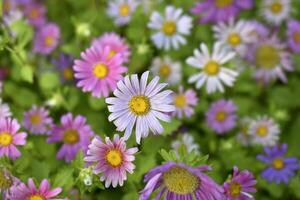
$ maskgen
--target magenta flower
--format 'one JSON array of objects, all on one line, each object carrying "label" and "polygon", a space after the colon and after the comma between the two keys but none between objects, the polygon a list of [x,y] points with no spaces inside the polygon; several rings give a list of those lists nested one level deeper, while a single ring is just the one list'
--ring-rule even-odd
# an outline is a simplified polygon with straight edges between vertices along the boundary
[{"label": "magenta flower", "polygon": [[182,118],[184,114],[187,117],[191,117],[194,113],[194,106],[197,105],[198,99],[194,90],[193,89],[189,89],[185,91],[184,91],[182,86],[179,87],[179,91],[177,94],[173,94],[173,102],[175,106],[175,110],[172,114],[173,116],[177,116],[178,118]]},{"label": "magenta flower", "polygon": [[113,56],[118,53],[120,53],[123,60],[123,62],[128,62],[128,60],[131,54],[129,46],[125,43],[125,40],[115,33],[113,32],[109,33],[106,33],[102,35],[102,36],[98,38],[93,40],[92,44],[93,46],[97,46],[98,45],[103,47],[108,46],[110,47],[109,57],[111,58]]},{"label": "magenta flower", "polygon": [[296,53],[300,53],[300,21],[292,20],[291,19],[288,23],[287,28],[287,36],[289,47]]},{"label": "magenta flower", "polygon": [[40,184],[39,188],[37,188],[32,178],[29,178],[26,186],[23,182],[18,186],[14,188],[13,189],[13,195],[12,200],[67,200],[67,198],[57,198],[57,195],[61,193],[62,189],[60,188],[56,188],[52,189],[50,188],[50,184],[47,179],[42,180],[41,184]]},{"label": "magenta flower", "polygon": [[213,103],[212,104],[209,109],[206,115],[207,124],[215,131],[219,134],[224,134],[224,133],[229,131],[235,127],[236,125],[236,118],[237,118],[235,113],[237,108],[233,101],[222,99]]},{"label": "magenta flower", "polygon": [[33,2],[35,3],[29,3],[25,5],[25,8],[24,13],[28,20],[30,24],[36,27],[39,27],[45,24],[46,20],[45,16],[46,10],[45,6],[40,3],[39,3]]},{"label": "magenta flower", "polygon": [[38,107],[34,105],[29,111],[24,113],[24,115],[23,126],[31,132],[31,133],[36,134],[48,134],[49,128],[51,127],[52,123],[52,119],[53,118],[49,117],[49,111],[43,107]]},{"label": "magenta flower", "polygon": [[139,200],[148,200],[153,193],[156,193],[154,199],[159,199],[164,195],[164,199],[171,200],[191,200],[195,199],[200,200],[224,200],[223,189],[217,184],[208,176],[203,172],[211,169],[209,166],[205,165],[197,167],[191,167],[181,163],[168,162],[156,167],[150,170],[145,176],[144,181],[147,182],[146,186],[140,193]]},{"label": "magenta flower", "polygon": [[90,126],[86,124],[86,118],[80,115],[73,117],[71,113],[67,113],[61,117],[61,125],[59,126],[54,125],[52,128],[51,133],[47,141],[49,143],[62,141],[63,145],[62,146],[57,154],[57,159],[63,159],[67,162],[72,161],[75,157],[78,151],[81,150],[85,153],[87,150],[91,138],[94,134]]},{"label": "magenta flower", "polygon": [[33,50],[38,53],[45,54],[45,55],[51,53],[57,46],[59,41],[60,35],[60,30],[58,26],[56,24],[52,23],[47,23],[49,24],[44,25],[38,29],[37,33],[35,34],[34,43],[34,48]]},{"label": "magenta flower", "polygon": [[257,182],[254,177],[252,173],[247,170],[244,170],[240,172],[239,171],[237,167],[233,167],[233,173],[232,178],[224,183],[224,189],[226,197],[227,197],[226,200],[250,200],[254,199],[252,195],[249,193],[254,193],[256,192],[255,185]]},{"label": "magenta flower", "polygon": [[16,148],[16,146],[23,145],[25,145],[26,141],[27,134],[24,132],[17,133],[20,128],[20,126],[16,119],[6,118],[1,118],[0,121],[0,157],[5,156],[7,156],[13,159],[13,160],[17,158],[21,155],[20,151]]},{"label": "magenta flower", "polygon": [[75,64],[73,68],[75,72],[75,77],[79,80],[76,87],[82,87],[83,92],[92,92],[92,95],[99,98],[103,96],[106,97],[108,96],[110,91],[113,91],[116,87],[117,81],[123,79],[122,73],[126,72],[127,68],[122,65],[123,60],[120,53],[118,53],[111,57],[110,54],[111,51],[109,46],[104,47],[99,45],[94,45],[86,50],[86,51],[81,53],[82,60],[75,60]]},{"label": "magenta flower", "polygon": [[193,14],[200,14],[201,16],[199,20],[199,23],[215,23],[223,21],[227,21],[231,18],[235,17],[239,14],[241,10],[248,9],[252,8],[253,4],[253,0],[204,0],[204,1],[196,3],[194,7],[190,9]]},{"label": "magenta flower", "polygon": [[126,145],[125,141],[123,137],[120,138],[116,133],[112,141],[107,136],[105,139],[105,143],[99,138],[94,138],[89,146],[87,153],[87,155],[84,160],[88,162],[96,162],[93,172],[96,174],[102,173],[102,176],[100,178],[101,181],[105,181],[105,187],[109,187],[112,183],[113,188],[118,185],[122,186],[124,182],[127,178],[126,174],[128,171],[131,175],[136,166],[131,162],[135,160],[134,154],[138,151],[137,147],[126,149]]}]

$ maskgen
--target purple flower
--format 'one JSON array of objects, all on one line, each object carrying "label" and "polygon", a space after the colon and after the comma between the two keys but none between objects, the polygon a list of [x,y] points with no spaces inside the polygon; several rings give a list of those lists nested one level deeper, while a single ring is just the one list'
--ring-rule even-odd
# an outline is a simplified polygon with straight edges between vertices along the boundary
[{"label": "purple flower", "polygon": [[205,165],[197,167],[191,167],[181,163],[168,162],[164,164],[156,167],[150,170],[145,176],[144,182],[147,182],[146,186],[140,193],[139,200],[148,200],[150,197],[156,190],[159,191],[156,195],[154,199],[160,199],[163,195],[166,200],[191,200],[195,199],[202,200],[224,200],[223,189],[217,184],[209,177],[202,171],[210,170],[209,166]]},{"label": "purple flower", "polygon": [[279,144],[273,147],[266,147],[264,148],[265,154],[261,154],[257,156],[257,159],[267,164],[269,166],[262,172],[261,176],[270,182],[274,182],[277,184],[283,183],[288,184],[291,178],[295,176],[296,175],[296,171],[300,169],[300,165],[298,159],[294,157],[284,157],[285,154],[287,150],[287,144]]},{"label": "purple flower", "polygon": [[24,113],[24,115],[23,126],[31,132],[31,133],[36,134],[48,134],[48,131],[52,124],[52,119],[53,118],[49,117],[49,111],[47,110],[43,107],[38,107],[34,105],[29,111]]},{"label": "purple flower", "polygon": [[247,170],[244,170],[240,172],[239,171],[237,167],[233,167],[233,173],[232,178],[228,181],[225,182],[223,187],[224,187],[225,194],[227,198],[226,200],[250,200],[254,199],[252,195],[249,193],[254,193],[256,192],[255,185],[257,182],[254,177],[252,173]]},{"label": "purple flower", "polygon": [[201,16],[199,20],[199,23],[216,23],[222,21],[228,21],[229,19],[237,16],[241,10],[246,9],[251,9],[253,5],[253,1],[251,0],[204,0],[206,1],[196,3],[194,7],[190,9],[193,14],[200,14]]},{"label": "purple flower", "polygon": [[300,21],[292,20],[291,19],[288,23],[287,28],[287,34],[288,44],[291,49],[296,53],[300,53]]},{"label": "purple flower", "polygon": [[13,189],[14,187],[18,186],[21,182],[18,178],[14,177],[7,169],[1,167],[0,170],[0,198],[2,195],[2,199],[6,200],[10,200],[12,199]]},{"label": "purple flower", "polygon": [[60,30],[58,26],[56,24],[52,23],[47,23],[49,24],[44,25],[38,29],[37,33],[35,34],[34,43],[34,48],[33,50],[38,53],[45,54],[45,55],[51,53],[57,46],[59,41],[60,35]]},{"label": "purple flower", "polygon": [[33,2],[35,3],[30,3],[26,4],[25,8],[24,13],[28,20],[30,24],[36,27],[39,27],[45,24],[46,20],[45,16],[46,10],[45,6],[39,3]]},{"label": "purple flower", "polygon": [[219,134],[224,134],[224,133],[229,131],[235,127],[236,125],[236,118],[237,118],[235,113],[237,108],[233,101],[227,100],[223,99],[213,103],[206,114],[206,119],[209,126]]},{"label": "purple flower", "polygon": [[61,117],[61,125],[59,126],[54,125],[52,128],[51,133],[47,141],[49,143],[61,141],[64,143],[57,154],[57,159],[65,159],[66,162],[69,162],[73,160],[79,150],[83,150],[84,154],[86,152],[91,138],[94,134],[90,126],[86,124],[86,118],[80,115],[73,117],[71,113],[67,113]]},{"label": "purple flower", "polygon": [[53,60],[52,63],[56,66],[59,71],[61,75],[61,81],[64,82],[68,82],[74,80],[74,72],[72,66],[73,66],[74,58],[70,55],[63,53],[61,53],[58,59]]}]

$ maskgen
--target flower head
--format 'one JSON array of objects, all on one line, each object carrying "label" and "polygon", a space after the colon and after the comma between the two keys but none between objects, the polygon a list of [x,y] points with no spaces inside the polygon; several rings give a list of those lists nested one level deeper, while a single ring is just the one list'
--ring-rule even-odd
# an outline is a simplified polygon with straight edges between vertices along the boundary
[{"label": "flower head", "polygon": [[52,63],[56,66],[59,71],[61,75],[61,78],[62,82],[66,82],[73,81],[74,79],[74,74],[72,66],[73,66],[74,58],[70,55],[63,53],[61,53],[58,59],[53,60]]},{"label": "flower head", "polygon": [[200,154],[199,150],[199,146],[196,142],[195,144],[194,138],[191,134],[187,133],[183,133],[185,134],[181,135],[179,139],[174,141],[173,141],[171,145],[173,149],[174,149],[177,153],[181,145],[184,145],[187,151],[187,153],[192,153],[190,152],[194,151],[199,154]]},{"label": "flower head", "polygon": [[10,109],[8,105],[8,104],[2,102],[2,100],[0,97],[0,118],[6,118],[11,116],[12,114],[10,111]]},{"label": "flower head", "polygon": [[291,49],[296,53],[300,53],[300,21],[292,20],[291,19],[288,23],[287,28],[287,34],[288,44]]},{"label": "flower head", "polygon": [[34,2],[35,3],[30,3],[26,4],[24,12],[30,24],[36,27],[39,27],[45,24],[46,23],[46,19],[45,15],[46,13],[46,9],[44,5],[43,4]]},{"label": "flower head", "polygon": [[0,193],[2,197],[4,200],[8,200],[12,199],[13,191],[12,191],[14,187],[18,186],[21,182],[21,181],[12,175],[7,169],[0,167]]},{"label": "flower head", "polygon": [[267,21],[270,23],[277,25],[280,25],[281,23],[282,22],[288,18],[290,13],[291,7],[291,1],[289,0],[264,0],[263,3],[261,10],[261,14],[265,19]]}]

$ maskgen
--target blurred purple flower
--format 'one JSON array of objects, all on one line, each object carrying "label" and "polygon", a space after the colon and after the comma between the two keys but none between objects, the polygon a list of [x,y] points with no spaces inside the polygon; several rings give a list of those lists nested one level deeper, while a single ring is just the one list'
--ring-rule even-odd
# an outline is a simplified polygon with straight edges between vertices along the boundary
[{"label": "blurred purple flower", "polygon": [[74,62],[74,58],[70,55],[63,53],[61,53],[58,59],[54,59],[52,62],[57,68],[59,71],[61,75],[61,81],[64,82],[69,82],[74,80],[74,72],[72,67]]},{"label": "blurred purple flower", "polygon": [[289,47],[296,53],[300,53],[300,21],[292,20],[291,19],[288,23],[287,28],[287,38]]}]

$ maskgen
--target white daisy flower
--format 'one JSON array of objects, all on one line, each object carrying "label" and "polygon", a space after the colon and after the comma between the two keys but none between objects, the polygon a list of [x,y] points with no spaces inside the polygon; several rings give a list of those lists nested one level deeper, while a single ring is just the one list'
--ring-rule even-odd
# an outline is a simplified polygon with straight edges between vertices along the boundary
[{"label": "white daisy flower", "polygon": [[192,153],[190,152],[194,151],[198,154],[200,154],[199,148],[200,149],[199,145],[194,141],[194,137],[188,133],[184,133],[179,139],[172,142],[171,146],[177,153],[180,147],[180,146],[184,145],[185,146],[188,153]]},{"label": "white daisy flower", "polygon": [[149,71],[142,73],[140,82],[137,75],[138,74],[127,76],[122,80],[117,83],[117,89],[113,92],[116,97],[106,98],[106,104],[112,104],[108,106],[108,110],[112,112],[109,116],[109,121],[114,121],[114,123],[117,127],[117,131],[125,131],[124,138],[128,139],[132,132],[134,125],[135,127],[136,140],[139,145],[141,139],[148,136],[150,130],[154,134],[161,134],[164,130],[159,120],[168,122],[172,119],[167,113],[175,111],[175,107],[171,104],[173,100],[171,90],[161,90],[167,86],[167,83],[158,83],[159,77],[154,77],[148,85],[147,83]]},{"label": "white daisy flower", "polygon": [[139,3],[135,0],[110,0],[109,3],[108,11],[107,12],[110,17],[114,19],[114,23],[119,26],[125,25],[129,23],[131,19],[132,15],[136,8],[138,4]]},{"label": "white daisy flower", "polygon": [[249,134],[251,135],[253,143],[256,143],[261,144],[265,146],[272,146],[276,144],[279,138],[280,131],[279,128],[278,124],[275,123],[272,119],[265,116],[264,117],[260,117],[256,120],[254,120],[250,123],[249,128]]},{"label": "white daisy flower", "polygon": [[290,0],[264,0],[263,3],[261,11],[261,15],[270,23],[277,25],[280,25],[280,23],[287,19],[289,16],[291,8],[291,4]]},{"label": "white daisy flower", "polygon": [[197,49],[194,50],[194,56],[188,58],[186,62],[193,67],[197,68],[201,70],[201,72],[191,76],[189,79],[189,83],[193,83],[196,82],[196,88],[198,89],[202,87],[206,82],[206,90],[209,94],[217,91],[224,92],[223,84],[227,86],[233,86],[235,79],[238,74],[239,73],[231,69],[225,67],[224,64],[230,60],[235,57],[236,54],[232,51],[226,50],[221,47],[221,43],[214,43],[213,51],[210,55],[208,48],[204,43],[200,44],[200,51]]},{"label": "white daisy flower", "polygon": [[233,50],[238,54],[242,56],[244,56],[247,50],[247,45],[256,41],[256,38],[254,34],[251,34],[255,31],[255,27],[251,23],[243,20],[236,21],[235,23],[233,18],[231,18],[228,23],[222,22],[214,26],[213,25],[214,36],[216,39],[218,41],[225,47],[231,50]]},{"label": "white daisy flower", "polygon": [[151,72],[155,75],[161,77],[163,80],[172,85],[174,85],[178,84],[181,80],[181,64],[178,62],[174,62],[167,56],[163,58],[162,59],[158,57],[153,60],[152,65],[150,68]]},{"label": "white daisy flower", "polygon": [[2,104],[2,99],[0,97],[0,119],[3,118],[9,117],[12,116],[12,112],[11,114],[10,109],[8,105],[9,104],[3,103]]},{"label": "white daisy flower", "polygon": [[178,49],[180,45],[186,44],[186,39],[183,37],[190,34],[190,30],[192,27],[192,18],[187,15],[182,15],[182,9],[178,7],[178,9],[173,6],[167,6],[165,10],[165,16],[161,16],[157,11],[153,12],[150,18],[150,22],[148,23],[148,27],[152,29],[159,31],[150,37],[157,48],[162,49],[168,50],[172,48]]}]

